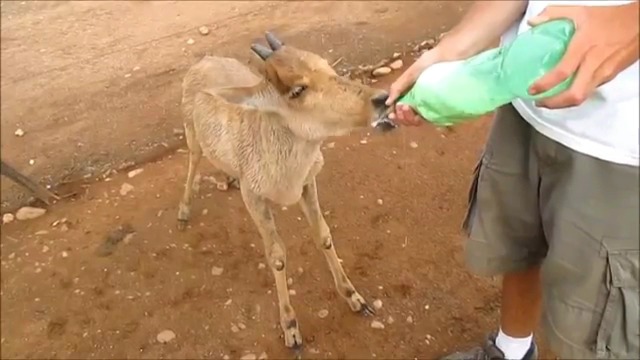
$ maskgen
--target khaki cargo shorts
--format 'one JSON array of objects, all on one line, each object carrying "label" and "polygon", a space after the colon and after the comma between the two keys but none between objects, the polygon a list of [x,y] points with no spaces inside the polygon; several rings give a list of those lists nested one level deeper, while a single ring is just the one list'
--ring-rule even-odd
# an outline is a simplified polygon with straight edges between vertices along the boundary
[{"label": "khaki cargo shorts", "polygon": [[476,168],[469,196],[469,209],[463,226],[469,238],[466,244],[466,259],[471,270],[481,275],[492,276],[526,269],[539,264],[542,270],[544,332],[553,351],[563,359],[640,359],[639,302],[639,223],[639,168],[610,163],[575,152],[535,131],[517,112],[512,105],[506,105],[497,112],[484,153]]}]

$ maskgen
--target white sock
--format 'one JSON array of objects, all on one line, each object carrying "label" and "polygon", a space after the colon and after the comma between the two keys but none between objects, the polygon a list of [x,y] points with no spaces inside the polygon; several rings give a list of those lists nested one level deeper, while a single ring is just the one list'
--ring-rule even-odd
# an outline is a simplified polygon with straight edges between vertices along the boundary
[{"label": "white sock", "polygon": [[505,359],[510,360],[521,360],[530,348],[533,337],[533,333],[527,337],[523,338],[515,338],[507,335],[500,329],[495,341],[496,346],[504,353]]}]

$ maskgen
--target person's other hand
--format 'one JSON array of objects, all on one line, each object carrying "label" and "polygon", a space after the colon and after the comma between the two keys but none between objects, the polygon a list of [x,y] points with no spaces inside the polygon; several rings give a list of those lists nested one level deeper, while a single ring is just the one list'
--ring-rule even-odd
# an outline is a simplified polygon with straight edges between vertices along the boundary
[{"label": "person's other hand", "polygon": [[580,105],[594,92],[597,87],[610,81],[619,73],[638,60],[638,34],[639,24],[637,16],[638,8],[638,1],[628,5],[616,6],[549,6],[538,16],[529,20],[529,24],[533,26],[555,19],[569,19],[574,22],[576,30],[574,35],[563,58],[556,67],[534,83],[529,90],[532,95],[539,94],[551,89],[569,77],[577,70],[572,86],[565,91],[552,97],[539,100],[536,105],[552,109],[563,108]]},{"label": "person's other hand", "polygon": [[386,102],[387,106],[395,106],[394,113],[391,114],[390,118],[399,125],[412,126],[417,126],[425,122],[412,108],[405,104],[396,104],[397,99],[407,91],[415,82],[419,76],[426,68],[434,63],[434,58],[430,52],[424,52],[419,58],[396,79],[391,85],[389,91],[389,96]]}]

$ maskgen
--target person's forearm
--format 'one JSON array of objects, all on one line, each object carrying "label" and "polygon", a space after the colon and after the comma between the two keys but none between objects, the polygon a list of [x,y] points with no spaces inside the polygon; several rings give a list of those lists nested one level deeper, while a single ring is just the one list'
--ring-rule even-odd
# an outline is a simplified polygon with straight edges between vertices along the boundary
[{"label": "person's forearm", "polygon": [[452,29],[430,53],[440,61],[449,61],[465,59],[477,54],[491,45],[516,21],[523,16],[527,5],[528,0],[492,1],[477,0],[471,7],[460,22]]}]

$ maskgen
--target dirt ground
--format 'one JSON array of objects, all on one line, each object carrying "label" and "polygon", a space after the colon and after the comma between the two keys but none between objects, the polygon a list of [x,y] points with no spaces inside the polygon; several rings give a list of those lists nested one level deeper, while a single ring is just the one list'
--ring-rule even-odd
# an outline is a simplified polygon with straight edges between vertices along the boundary
[{"label": "dirt ground", "polygon": [[[120,2],[2,2],[2,157],[45,183],[86,176],[93,178],[119,166],[156,157],[137,166],[142,172],[130,179],[125,172],[108,175],[104,180],[60,187],[78,192],[77,197],[59,202],[38,219],[2,225],[1,244],[1,358],[233,358],[265,354],[272,359],[293,357],[284,347],[278,323],[277,300],[271,271],[263,268],[264,254],[259,235],[245,210],[238,191],[222,192],[203,179],[189,230],[176,232],[175,219],[187,162],[182,139],[173,132],[180,124],[178,109],[181,76],[189,65],[207,52],[248,58],[247,44],[270,28],[287,41],[348,65],[373,62],[446,30],[462,15],[466,2]],[[370,301],[381,299],[383,306],[372,319],[353,314],[335,291],[327,265],[312,243],[310,230],[297,208],[277,209],[277,222],[288,251],[288,272],[296,294],[291,297],[305,342],[303,358],[434,358],[452,350],[478,342],[497,323],[499,302],[498,282],[469,275],[462,262],[462,240],[459,229],[465,209],[468,183],[491,119],[487,118],[461,126],[447,135],[429,126],[382,135],[362,132],[329,141],[335,145],[325,149],[325,167],[319,178],[320,199],[334,236],[336,248],[354,285]],[[15,208],[27,198],[5,178],[2,183],[3,212]],[[107,241],[108,235],[120,226],[131,226],[136,233],[117,244]],[[155,337],[164,330],[174,331],[176,339],[161,345]],[[205,38],[196,32],[201,24],[213,29]],[[383,321],[385,329],[372,329],[371,320]],[[134,187],[125,195],[119,193],[124,183]],[[13,135],[17,127],[27,132],[23,138]],[[318,317],[319,310],[328,310],[328,317]],[[376,85],[385,88],[391,77]]]}]

